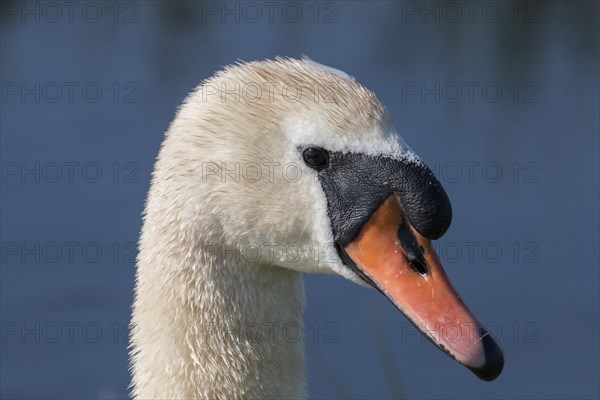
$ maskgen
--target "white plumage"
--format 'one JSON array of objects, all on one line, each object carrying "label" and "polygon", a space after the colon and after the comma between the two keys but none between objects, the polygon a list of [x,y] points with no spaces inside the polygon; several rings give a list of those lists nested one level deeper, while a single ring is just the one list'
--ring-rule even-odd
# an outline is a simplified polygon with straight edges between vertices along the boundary
[{"label": "white plumage", "polygon": [[[160,398],[167,399],[302,398],[306,396],[304,344],[284,338],[281,329],[273,328],[274,336],[256,340],[251,335],[234,333],[252,326],[264,336],[270,326],[293,324],[301,330],[305,298],[301,272],[338,274],[359,283],[363,282],[336,258],[324,194],[316,179],[314,171],[304,165],[296,148],[308,144],[338,151],[351,151],[374,155],[406,155],[410,152],[395,129],[388,113],[372,93],[345,75],[322,67],[311,61],[279,59],[232,65],[204,82],[188,96],[168,130],[157,160],[147,201],[140,243],[131,335],[132,395],[138,399]],[[245,166],[247,172],[260,168],[263,176],[255,181],[242,175]],[[262,258],[250,260],[248,252],[260,248]],[[292,165],[301,174],[297,182],[290,178]],[[301,97],[294,102],[289,92],[301,88]],[[300,257],[290,257],[290,246],[301,249]],[[253,92],[258,86],[262,91],[259,96]],[[312,253],[316,243],[319,256]],[[236,102],[235,90],[241,91]],[[270,167],[273,175],[266,177]]]}]

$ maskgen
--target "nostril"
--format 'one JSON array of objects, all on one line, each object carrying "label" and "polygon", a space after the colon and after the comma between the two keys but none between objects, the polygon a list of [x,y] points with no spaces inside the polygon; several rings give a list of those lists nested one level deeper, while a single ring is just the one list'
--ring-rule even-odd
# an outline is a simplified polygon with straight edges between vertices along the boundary
[{"label": "nostril", "polygon": [[410,265],[414,271],[418,273],[422,276],[426,276],[428,275],[428,271],[425,265],[418,260],[414,259],[409,261]]},{"label": "nostril", "polygon": [[408,223],[401,223],[398,229],[397,233],[399,241],[411,268],[417,273],[424,277],[428,276],[428,271],[424,257],[425,250],[423,248],[418,242],[410,228]]}]

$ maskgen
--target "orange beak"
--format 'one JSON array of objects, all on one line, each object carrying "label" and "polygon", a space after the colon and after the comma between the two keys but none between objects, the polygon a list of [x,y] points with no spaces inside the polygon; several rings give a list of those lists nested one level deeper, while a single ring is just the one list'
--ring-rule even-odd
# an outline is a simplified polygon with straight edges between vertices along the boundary
[{"label": "orange beak", "polygon": [[433,248],[430,240],[419,234],[412,226],[405,216],[399,198],[393,194],[377,209],[361,229],[357,237],[343,249],[356,266],[361,274],[392,301],[416,326],[425,335],[435,344],[459,362],[469,368],[480,378],[487,381],[495,379],[502,370],[504,362],[502,352],[497,342],[482,326],[466,307],[449,281]]}]

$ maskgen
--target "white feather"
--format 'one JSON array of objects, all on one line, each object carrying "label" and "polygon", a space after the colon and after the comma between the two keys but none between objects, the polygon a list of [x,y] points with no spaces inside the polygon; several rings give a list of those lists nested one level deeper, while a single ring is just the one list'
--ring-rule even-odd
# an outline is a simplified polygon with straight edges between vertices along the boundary
[{"label": "white feather", "polygon": [[[295,324],[302,332],[304,303],[303,272],[338,274],[358,283],[363,282],[340,262],[335,250],[324,194],[312,170],[303,164],[298,151],[299,145],[316,144],[332,150],[384,154],[394,157],[412,155],[396,130],[388,113],[374,95],[346,74],[307,60],[278,59],[228,67],[203,83],[188,96],[168,130],[155,166],[145,209],[144,222],[139,244],[131,334],[132,396],[139,399],[170,398],[234,399],[239,398],[299,398],[306,397],[304,342],[286,340],[282,328],[287,324]],[[221,95],[219,91],[249,84],[265,85],[274,83],[280,88],[290,85],[306,88],[305,96],[293,102],[278,89],[251,102]],[[279,324],[274,336],[255,340],[231,331],[256,325],[265,329],[271,324]],[[230,176],[250,164],[261,166],[264,178],[255,182]],[[292,165],[301,173],[295,182],[284,176],[283,169]],[[316,86],[334,88],[328,101],[315,91]],[[249,260],[252,248],[261,250],[262,258]],[[301,250],[297,258],[289,258],[289,249],[296,246]],[[266,163],[275,169],[272,179],[266,179]]]}]

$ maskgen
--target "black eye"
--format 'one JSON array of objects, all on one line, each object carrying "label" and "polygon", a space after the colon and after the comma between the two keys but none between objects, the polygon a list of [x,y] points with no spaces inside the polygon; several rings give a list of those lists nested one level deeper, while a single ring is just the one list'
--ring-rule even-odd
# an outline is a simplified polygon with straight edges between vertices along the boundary
[{"label": "black eye", "polygon": [[319,148],[315,147],[311,147],[303,150],[303,157],[305,162],[311,167],[315,169],[319,170],[323,169],[327,167],[328,163],[329,156],[326,150]]}]

